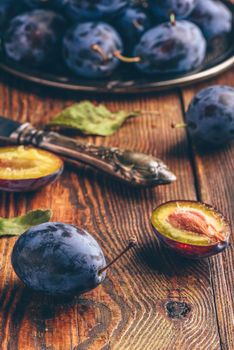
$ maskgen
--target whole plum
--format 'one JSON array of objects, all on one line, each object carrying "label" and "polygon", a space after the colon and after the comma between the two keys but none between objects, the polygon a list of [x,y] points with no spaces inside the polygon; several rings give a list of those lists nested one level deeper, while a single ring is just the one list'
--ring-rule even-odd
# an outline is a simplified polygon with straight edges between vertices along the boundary
[{"label": "whole plum", "polygon": [[121,12],[128,4],[128,0],[94,0],[55,0],[58,7],[70,18],[77,21],[84,20],[98,20],[108,18],[115,16]]},{"label": "whole plum", "polygon": [[72,71],[79,75],[90,78],[100,78],[108,76],[116,69],[119,64],[119,60],[115,57],[115,53],[120,51],[121,52],[123,48],[121,39],[119,35],[113,27],[103,22],[88,22],[76,25],[68,30],[63,40],[63,54],[65,62]]},{"label": "whole plum", "polygon": [[190,20],[195,23],[200,27],[204,34],[207,40],[211,40],[215,37],[231,32],[232,28],[232,20],[233,20],[231,11],[227,7],[225,4],[219,1],[207,0],[206,1],[202,0],[197,0],[197,3],[192,13],[191,12]]},{"label": "whole plum", "polygon": [[48,294],[62,296],[80,294],[93,289],[99,285],[105,278],[105,272],[100,271],[106,264],[102,250],[94,238],[89,233],[82,229],[76,228],[75,226],[56,222],[49,222],[31,228],[22,235],[17,241],[13,249],[12,256],[12,265],[16,273],[26,286],[36,291]]},{"label": "whole plum", "polygon": [[2,0],[4,1],[0,1],[0,33],[4,30],[6,26],[12,17],[16,15],[22,8],[21,4],[14,0]]},{"label": "whole plum", "polygon": [[150,0],[150,8],[155,16],[158,18],[168,20],[171,14],[174,14],[178,20],[179,19],[186,18],[191,13],[194,8],[196,4],[197,0]]},{"label": "whole plum", "polygon": [[134,55],[140,57],[140,61],[136,64],[137,68],[145,73],[151,74],[154,73],[182,73],[191,71],[199,67],[205,58],[206,50],[206,42],[200,29],[194,24],[188,21],[183,20],[178,22],[174,25],[168,22],[157,26],[143,34],[140,41],[134,50]]},{"label": "whole plum", "polygon": [[7,58],[15,62],[30,65],[28,66],[40,67],[57,61],[60,54],[61,48],[62,37],[65,31],[66,25],[64,19],[59,15],[54,12],[40,9],[42,10],[35,10],[19,15],[11,20],[9,25],[4,35],[3,42],[4,50]]},{"label": "whole plum", "polygon": [[36,9],[48,7],[52,8],[54,6],[55,2],[55,0],[22,0],[23,3],[28,7],[32,9]]},{"label": "whole plum", "polygon": [[126,45],[127,51],[133,47],[139,40],[143,33],[147,30],[152,26],[151,19],[149,15],[143,8],[139,7],[131,6],[126,9],[123,14],[122,14],[116,19],[115,26],[123,38]]},{"label": "whole plum", "polygon": [[234,87],[217,85],[202,89],[193,99],[188,109],[186,117],[188,128],[190,133],[196,141],[204,143],[221,145],[219,144],[225,144],[234,139]]}]

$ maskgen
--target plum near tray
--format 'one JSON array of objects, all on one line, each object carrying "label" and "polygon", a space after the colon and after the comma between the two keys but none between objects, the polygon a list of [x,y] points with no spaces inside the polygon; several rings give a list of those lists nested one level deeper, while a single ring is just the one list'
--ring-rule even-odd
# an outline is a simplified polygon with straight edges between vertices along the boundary
[{"label": "plum near tray", "polygon": [[[56,67],[47,65],[47,69],[33,69],[21,66],[6,60],[0,47],[0,68],[5,71],[23,79],[27,80],[47,86],[55,87],[70,90],[97,92],[118,93],[131,93],[157,91],[168,89],[193,83],[210,78],[221,73],[231,67],[234,63],[234,46],[233,39],[234,31],[228,35],[214,39],[210,43],[206,58],[201,67],[195,71],[183,75],[173,74],[165,74],[150,76],[140,73],[132,66],[123,63],[109,78],[103,79],[90,79],[77,77],[61,64],[59,62]],[[232,11],[234,7],[230,4]]]}]

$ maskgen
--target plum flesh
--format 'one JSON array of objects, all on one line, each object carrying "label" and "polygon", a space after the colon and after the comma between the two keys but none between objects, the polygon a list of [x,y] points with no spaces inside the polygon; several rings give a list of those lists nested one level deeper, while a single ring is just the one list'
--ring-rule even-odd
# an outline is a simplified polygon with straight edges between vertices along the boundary
[{"label": "plum flesh", "polygon": [[80,294],[95,288],[105,279],[105,272],[99,273],[99,270],[106,266],[104,255],[100,247],[94,238],[87,232],[72,225],[56,222],[49,222],[31,228],[22,235],[17,241],[13,249],[12,256],[12,265],[15,271],[18,276],[26,286],[36,291],[57,296],[64,296]]},{"label": "plum flesh", "polygon": [[230,234],[230,227],[226,218],[219,212],[207,204],[193,201],[179,201],[166,202],[155,209],[152,215],[152,222],[153,228],[159,239],[164,245],[185,256],[192,258],[202,258],[216,254],[222,251],[227,247]]},{"label": "plum flesh", "polygon": [[22,146],[18,147],[0,147],[0,190],[12,192],[27,192],[36,190],[53,182],[60,176],[63,170],[63,161],[57,156],[46,151],[36,149],[31,147],[27,148]]}]

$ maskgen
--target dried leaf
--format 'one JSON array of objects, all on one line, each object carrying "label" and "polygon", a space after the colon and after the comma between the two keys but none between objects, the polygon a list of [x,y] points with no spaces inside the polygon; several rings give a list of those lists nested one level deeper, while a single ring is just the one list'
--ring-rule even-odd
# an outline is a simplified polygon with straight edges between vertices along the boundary
[{"label": "dried leaf", "polygon": [[128,112],[123,110],[116,112],[112,112],[103,105],[96,106],[92,103],[88,101],[85,101],[80,103],[73,105],[67,108],[57,115],[48,125],[48,127],[53,129],[61,130],[65,129],[76,130],[84,134],[93,135],[107,136],[111,135],[119,129],[125,121],[128,118],[140,115],[140,112]]}]

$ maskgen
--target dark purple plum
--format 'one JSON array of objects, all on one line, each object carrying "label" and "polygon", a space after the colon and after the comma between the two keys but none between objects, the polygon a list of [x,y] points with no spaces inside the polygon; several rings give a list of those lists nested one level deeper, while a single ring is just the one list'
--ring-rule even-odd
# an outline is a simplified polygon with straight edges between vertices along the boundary
[{"label": "dark purple plum", "polygon": [[121,38],[113,27],[103,22],[87,22],[75,26],[68,30],[63,40],[63,54],[66,65],[75,73],[82,76],[90,78],[102,78],[108,76],[116,69],[119,64],[119,60],[115,57],[115,53],[120,51],[121,52],[123,48]]},{"label": "dark purple plum", "polygon": [[136,7],[132,6],[127,8],[115,21],[115,26],[121,35],[124,40],[126,49],[127,52],[132,49],[134,45],[138,42],[143,33],[149,29],[152,25],[151,19],[148,13],[144,9],[140,7]]},{"label": "dark purple plum", "polygon": [[0,1],[0,33],[4,30],[6,26],[12,17],[13,17],[20,11],[22,6],[18,2],[17,0],[2,0],[4,1]]},{"label": "dark purple plum", "polygon": [[189,131],[193,138],[199,142],[211,144],[218,144],[216,145],[226,144],[234,138],[234,87],[217,85],[206,88],[200,91],[193,99],[189,106],[186,116],[187,123]]},{"label": "dark purple plum", "polygon": [[49,152],[31,147],[15,146],[10,147],[0,147],[0,191],[15,192],[28,192],[37,190],[55,181],[61,174],[63,170],[63,161],[55,155]]},{"label": "dark purple plum", "polygon": [[62,37],[65,31],[66,24],[63,18],[59,15],[51,11],[43,10],[34,10],[20,15],[12,19],[4,35],[3,45],[5,53],[8,59],[20,64],[26,64],[29,66],[38,67],[57,62],[60,56]]},{"label": "dark purple plum", "polygon": [[174,14],[178,20],[179,19],[186,18],[191,13],[194,8],[196,4],[197,0],[150,0],[150,9],[156,17],[161,19],[168,20],[171,14]]},{"label": "dark purple plum", "polygon": [[233,22],[232,14],[225,4],[220,1],[206,0],[197,0],[197,3],[192,13],[191,14],[189,19],[200,27],[204,34],[204,35],[208,41],[218,36],[225,34],[230,33],[232,29],[232,20]]},{"label": "dark purple plum", "polygon": [[185,73],[197,69],[204,60],[206,52],[206,42],[200,29],[194,24],[187,21],[183,20],[178,22],[174,25],[168,22],[157,26],[143,34],[140,41],[134,50],[134,56],[140,57],[140,61],[136,65],[139,70],[145,73],[151,74],[154,73]]},{"label": "dark purple plum", "polygon": [[79,295],[95,288],[105,279],[105,272],[98,272],[106,266],[105,258],[101,249],[96,240],[87,232],[72,225],[56,222],[49,222],[31,228],[22,235],[17,241],[13,249],[12,256],[12,265],[15,271],[18,276],[26,286],[36,291],[57,296]]},{"label": "dark purple plum", "polygon": [[56,0],[22,0],[23,3],[28,7],[32,9],[47,8],[47,7],[52,8],[54,5]]},{"label": "dark purple plum", "polygon": [[180,200],[176,200],[161,204],[153,212],[151,221],[152,223],[153,229],[159,239],[165,246],[186,257],[195,259],[208,257],[214,255],[223,251],[228,245],[231,230],[228,220],[218,211],[211,206],[201,202]]},{"label": "dark purple plum", "polygon": [[87,0],[55,0],[59,8],[70,18],[77,21],[84,20],[94,20],[109,19],[119,14],[128,4],[128,0]]}]

